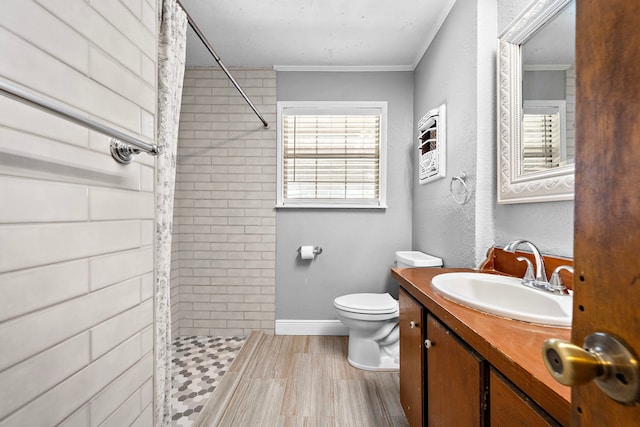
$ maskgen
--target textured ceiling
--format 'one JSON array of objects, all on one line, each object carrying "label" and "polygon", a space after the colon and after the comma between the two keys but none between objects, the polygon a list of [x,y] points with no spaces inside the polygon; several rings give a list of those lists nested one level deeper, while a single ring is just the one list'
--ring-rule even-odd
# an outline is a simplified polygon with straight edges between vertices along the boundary
[{"label": "textured ceiling", "polygon": [[[282,68],[330,68],[413,69],[436,34],[456,0],[181,0],[184,6],[205,35],[226,66],[278,66]],[[193,66],[207,66],[216,63],[190,28],[187,40],[187,64]]]}]

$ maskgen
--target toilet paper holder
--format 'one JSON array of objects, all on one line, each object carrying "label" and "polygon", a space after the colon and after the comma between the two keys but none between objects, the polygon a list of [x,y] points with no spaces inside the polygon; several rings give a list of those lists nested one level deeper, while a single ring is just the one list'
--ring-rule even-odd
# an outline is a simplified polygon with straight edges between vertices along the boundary
[{"label": "toilet paper holder", "polygon": [[[313,250],[313,254],[316,255],[322,254],[323,250],[322,248],[318,246],[314,246]],[[302,247],[299,247],[297,250],[298,254],[302,253],[301,252]]]}]

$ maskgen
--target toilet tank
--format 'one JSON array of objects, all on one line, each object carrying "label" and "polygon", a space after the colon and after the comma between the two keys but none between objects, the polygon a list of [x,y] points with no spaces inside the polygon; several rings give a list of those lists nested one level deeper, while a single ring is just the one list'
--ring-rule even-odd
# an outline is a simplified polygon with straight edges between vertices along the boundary
[{"label": "toilet tank", "polygon": [[442,267],[442,261],[440,258],[429,255],[419,251],[398,251],[396,254],[397,267],[402,268],[412,268],[435,267]]}]

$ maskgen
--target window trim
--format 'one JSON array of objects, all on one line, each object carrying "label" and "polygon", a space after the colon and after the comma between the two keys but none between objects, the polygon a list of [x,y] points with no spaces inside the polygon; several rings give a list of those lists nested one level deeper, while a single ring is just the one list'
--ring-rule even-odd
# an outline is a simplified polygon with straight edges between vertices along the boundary
[{"label": "window trim", "polygon": [[[277,101],[277,108],[277,193],[276,208],[320,208],[343,209],[387,209],[387,105],[387,101]],[[359,110],[373,110],[380,110],[380,147],[379,172],[379,195],[377,201],[350,199],[346,200],[340,199],[319,199],[287,201],[283,196],[283,122],[284,110],[299,110],[311,113],[315,110],[319,114],[330,111],[336,114],[355,113]]]}]

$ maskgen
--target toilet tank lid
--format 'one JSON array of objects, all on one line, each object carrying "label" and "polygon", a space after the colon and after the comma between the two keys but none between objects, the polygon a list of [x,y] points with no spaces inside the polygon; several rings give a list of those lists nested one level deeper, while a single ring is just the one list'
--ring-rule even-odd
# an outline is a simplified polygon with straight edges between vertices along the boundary
[{"label": "toilet tank lid", "polygon": [[437,257],[432,256],[419,251],[397,251],[396,254],[396,260],[405,264],[415,267],[438,267],[442,266],[442,259]]}]

